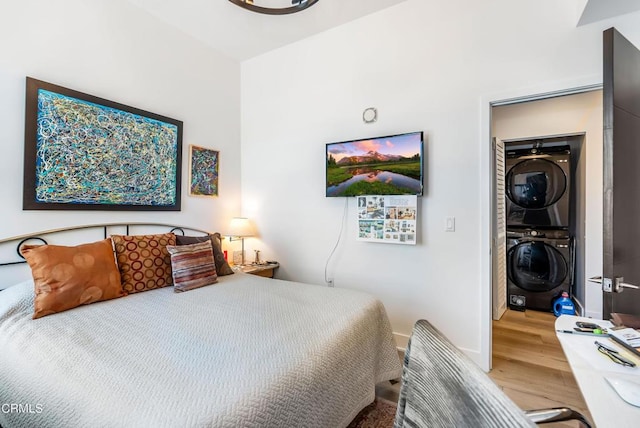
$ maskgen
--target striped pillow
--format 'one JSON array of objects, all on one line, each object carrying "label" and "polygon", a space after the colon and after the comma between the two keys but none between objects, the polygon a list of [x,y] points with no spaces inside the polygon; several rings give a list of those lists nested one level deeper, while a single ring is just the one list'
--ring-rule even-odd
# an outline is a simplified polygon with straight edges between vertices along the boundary
[{"label": "striped pillow", "polygon": [[212,284],[217,282],[217,274],[213,254],[212,245],[210,241],[200,243],[177,246],[167,245],[167,249],[171,256],[171,262],[174,287],[174,292],[181,292],[190,290]]}]

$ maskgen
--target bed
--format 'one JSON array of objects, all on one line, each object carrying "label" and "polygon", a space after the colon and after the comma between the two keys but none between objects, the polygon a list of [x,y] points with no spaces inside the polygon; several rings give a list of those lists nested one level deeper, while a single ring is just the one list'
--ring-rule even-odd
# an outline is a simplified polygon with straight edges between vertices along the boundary
[{"label": "bed", "polygon": [[346,427],[360,410],[373,401],[375,384],[400,377],[401,368],[385,309],[380,300],[361,292],[264,278],[239,272],[219,278],[218,284],[178,293],[167,287],[83,306],[33,320],[33,281],[25,281],[0,292],[0,424],[3,428],[24,427],[111,427],[115,426],[196,427]]}]

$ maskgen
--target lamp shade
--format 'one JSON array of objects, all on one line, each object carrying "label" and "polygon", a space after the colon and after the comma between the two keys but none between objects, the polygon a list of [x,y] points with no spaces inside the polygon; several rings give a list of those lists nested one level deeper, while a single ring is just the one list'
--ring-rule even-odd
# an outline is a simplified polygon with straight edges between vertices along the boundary
[{"label": "lamp shade", "polygon": [[256,234],[255,228],[248,218],[240,217],[236,217],[231,220],[226,235],[234,237],[246,237],[255,236]]}]

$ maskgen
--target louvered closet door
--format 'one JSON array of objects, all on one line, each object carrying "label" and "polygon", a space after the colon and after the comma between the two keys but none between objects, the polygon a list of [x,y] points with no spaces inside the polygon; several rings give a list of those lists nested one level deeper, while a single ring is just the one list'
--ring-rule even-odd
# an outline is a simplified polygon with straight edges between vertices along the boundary
[{"label": "louvered closet door", "polygon": [[493,264],[494,268],[493,273],[493,289],[492,298],[493,306],[492,311],[494,320],[499,320],[507,309],[507,292],[506,251],[506,220],[505,197],[505,177],[506,173],[505,168],[504,143],[500,140],[494,138],[495,167],[494,190],[494,233]]}]

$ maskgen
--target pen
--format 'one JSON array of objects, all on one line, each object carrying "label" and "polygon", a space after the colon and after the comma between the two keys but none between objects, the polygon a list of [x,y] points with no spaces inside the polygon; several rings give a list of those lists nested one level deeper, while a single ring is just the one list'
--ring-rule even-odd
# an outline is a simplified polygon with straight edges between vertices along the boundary
[{"label": "pen", "polygon": [[570,334],[583,335],[594,336],[605,337],[609,337],[610,335],[606,333],[597,333],[583,332],[571,330],[556,330],[556,332]]}]

